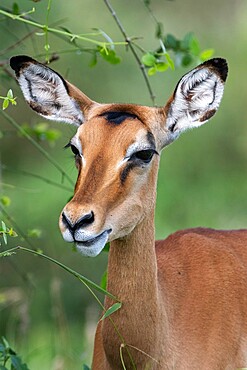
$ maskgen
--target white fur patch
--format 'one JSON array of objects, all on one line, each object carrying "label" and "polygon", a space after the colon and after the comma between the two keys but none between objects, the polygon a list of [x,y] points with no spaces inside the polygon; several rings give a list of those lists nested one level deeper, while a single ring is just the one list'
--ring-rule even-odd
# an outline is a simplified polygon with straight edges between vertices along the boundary
[{"label": "white fur patch", "polygon": [[25,98],[32,108],[38,113],[48,119],[52,120],[65,122],[79,126],[82,123],[83,119],[82,113],[76,101],[69,96],[62,79],[54,72],[50,69],[40,64],[31,64],[22,70],[18,79],[22,91]]}]

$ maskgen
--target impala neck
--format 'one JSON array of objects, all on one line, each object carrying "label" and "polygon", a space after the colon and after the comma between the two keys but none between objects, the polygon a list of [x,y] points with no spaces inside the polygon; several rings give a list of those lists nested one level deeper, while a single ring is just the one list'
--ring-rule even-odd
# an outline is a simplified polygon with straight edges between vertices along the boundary
[{"label": "impala neck", "polygon": [[[108,268],[108,291],[115,295],[122,303],[122,308],[112,315],[112,319],[123,337],[126,343],[137,348],[151,356],[155,357],[155,348],[157,344],[158,336],[157,332],[160,312],[158,298],[157,265],[155,251],[154,216],[154,209],[152,209],[149,214],[133,231],[129,236],[112,242],[110,248]],[[103,324],[103,333],[105,353],[112,369],[122,369],[119,359],[119,349],[122,342],[118,338],[112,324],[109,320],[105,320]],[[148,357],[129,347],[137,369],[141,369],[147,366],[153,365],[152,360]],[[129,361],[129,358],[125,351],[124,361],[127,369],[132,369],[133,367]],[[105,303],[107,308],[114,303],[107,297]]]},{"label": "impala neck", "polygon": [[[155,253],[154,219],[153,212],[152,210],[148,218],[144,219],[132,232],[129,236],[111,242],[108,266],[108,290],[117,296],[120,300],[122,299],[133,302],[133,299],[140,299],[141,296],[152,293],[154,291],[149,291],[148,287],[156,288],[157,282],[157,267]],[[133,281],[133,284],[129,285],[129,281]],[[129,278],[133,276],[133,280]],[[119,285],[119,281],[121,281],[121,285]]]}]

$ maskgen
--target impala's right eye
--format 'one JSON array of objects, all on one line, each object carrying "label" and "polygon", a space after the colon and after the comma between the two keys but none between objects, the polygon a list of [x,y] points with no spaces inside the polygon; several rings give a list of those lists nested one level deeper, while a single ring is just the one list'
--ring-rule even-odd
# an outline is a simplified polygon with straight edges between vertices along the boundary
[{"label": "impala's right eye", "polygon": [[71,151],[72,151],[75,156],[80,156],[80,153],[79,150],[76,148],[77,147],[72,144],[70,144]]}]

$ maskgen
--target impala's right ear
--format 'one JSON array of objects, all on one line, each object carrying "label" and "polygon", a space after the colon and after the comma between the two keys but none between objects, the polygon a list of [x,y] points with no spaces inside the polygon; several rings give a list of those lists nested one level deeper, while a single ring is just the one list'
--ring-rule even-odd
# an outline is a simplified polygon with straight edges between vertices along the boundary
[{"label": "impala's right ear", "polygon": [[31,108],[41,115],[50,120],[61,121],[78,126],[83,123],[84,116],[94,102],[91,100],[78,89],[74,86],[63,79],[59,74],[48,67],[27,56],[21,56],[15,56],[10,59],[10,66],[15,71],[17,79],[22,90],[24,96]]}]

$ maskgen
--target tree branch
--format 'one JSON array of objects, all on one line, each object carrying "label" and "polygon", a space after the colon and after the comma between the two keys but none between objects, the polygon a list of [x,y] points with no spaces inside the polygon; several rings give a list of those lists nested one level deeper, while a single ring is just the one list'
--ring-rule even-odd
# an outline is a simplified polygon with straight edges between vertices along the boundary
[{"label": "tree branch", "polygon": [[125,40],[131,51],[141,71],[145,81],[153,105],[156,105],[155,101],[156,97],[153,91],[146,72],[145,67],[141,61],[135,49],[130,37],[129,38],[117,15],[114,9],[108,0],[103,0],[115,21]]}]

